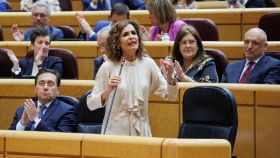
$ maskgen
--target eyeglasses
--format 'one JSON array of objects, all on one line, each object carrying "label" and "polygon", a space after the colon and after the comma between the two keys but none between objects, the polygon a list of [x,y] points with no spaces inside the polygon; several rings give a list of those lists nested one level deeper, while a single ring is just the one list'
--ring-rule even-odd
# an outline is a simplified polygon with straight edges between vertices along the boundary
[{"label": "eyeglasses", "polygon": [[190,45],[192,46],[196,44],[196,40],[184,40],[186,41],[182,41],[178,43],[182,46],[185,46],[189,44]]},{"label": "eyeglasses", "polygon": [[51,87],[55,87],[56,85],[56,83],[51,81],[46,82],[44,81],[39,81],[38,84],[40,87],[45,87],[46,83],[47,85],[47,86],[51,88]]},{"label": "eyeglasses", "polygon": [[35,13],[31,15],[34,17],[39,17],[43,18],[47,16],[46,14],[42,13]]}]

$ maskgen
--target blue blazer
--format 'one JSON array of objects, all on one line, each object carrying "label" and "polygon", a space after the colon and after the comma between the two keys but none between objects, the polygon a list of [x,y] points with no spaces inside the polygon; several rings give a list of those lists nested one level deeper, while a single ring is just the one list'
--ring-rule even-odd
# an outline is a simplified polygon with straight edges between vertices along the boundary
[{"label": "blue blazer", "polygon": [[[63,66],[62,61],[60,57],[52,56],[48,56],[40,66],[40,69],[49,68],[47,69],[52,69],[60,73],[62,77],[63,73]],[[14,74],[13,75],[14,78],[19,78],[25,75],[26,76],[30,76],[32,72],[33,66],[34,57],[32,56],[33,57],[23,58],[19,60],[19,65],[21,69],[21,71],[18,75]]]},{"label": "blue blazer", "polygon": [[[126,4],[129,8],[131,10],[145,10],[146,8],[146,2],[145,4],[144,0],[111,0],[111,6],[112,6],[117,3],[119,2],[122,3]],[[107,6],[102,3],[97,3],[97,8],[92,8],[90,5],[90,4],[92,0],[82,0],[82,4],[83,8],[84,11],[88,11],[103,10],[109,10]]]},{"label": "blue blazer", "polygon": [[[76,118],[77,113],[76,108],[57,99],[55,99],[47,109],[45,113],[42,117],[40,122],[36,128],[35,127],[35,131],[39,131],[68,132],[75,132],[76,130],[76,123],[77,119]],[[9,129],[12,130],[16,130],[16,126],[19,121],[20,121],[22,114],[24,110],[24,106],[22,106],[17,109],[12,123]],[[26,131],[30,131],[31,129],[32,123],[30,122],[25,129]]]},{"label": "blue blazer", "polygon": [[95,81],[96,75],[100,67],[104,62],[105,61],[103,57],[104,56],[100,56],[94,59],[94,74],[93,78]]},{"label": "blue blazer", "polygon": [[4,12],[8,9],[10,9],[10,8],[6,1],[2,0],[0,0],[0,12]]},{"label": "blue blazer", "polygon": [[96,33],[92,36],[87,38],[86,40],[89,41],[96,41],[97,39],[97,35],[98,31],[99,31],[103,28],[107,26],[111,25],[111,21],[100,20],[102,21],[98,21],[93,29],[93,31]]},{"label": "blue blazer", "polygon": [[[280,82],[280,60],[275,59],[264,54],[255,66],[251,72],[248,78],[246,83],[265,84],[279,84]],[[246,61],[244,58],[243,60],[232,63],[227,66],[222,78],[221,82],[230,83],[239,83],[239,79],[243,70]]]},{"label": "blue blazer", "polygon": [[[47,30],[49,35],[51,35],[51,39],[52,41],[56,41],[62,39],[63,39],[64,35],[62,31],[62,30],[59,29],[55,27],[49,26],[48,25]],[[24,31],[24,41],[30,41],[30,35],[33,29],[34,28],[30,28]]]}]

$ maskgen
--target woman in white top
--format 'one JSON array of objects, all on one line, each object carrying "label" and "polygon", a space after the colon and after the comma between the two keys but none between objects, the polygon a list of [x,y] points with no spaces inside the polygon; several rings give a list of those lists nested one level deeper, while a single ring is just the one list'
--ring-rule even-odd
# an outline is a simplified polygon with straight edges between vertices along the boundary
[{"label": "woman in white top", "polygon": [[102,64],[102,65],[97,73],[95,85],[92,92],[87,99],[87,105],[90,110],[94,110],[105,106],[106,110],[102,127],[102,134],[124,135],[143,136],[152,136],[149,123],[148,112],[148,103],[149,93],[155,94],[169,100],[175,100],[178,92],[177,80],[173,76],[174,66],[169,62],[161,60],[161,64],[166,75],[166,80],[160,70],[152,58],[144,55],[142,40],[139,31],[139,25],[132,21],[124,21],[114,25],[110,31],[106,44],[107,55],[109,60]]},{"label": "woman in white top", "polygon": [[50,7],[51,11],[61,11],[61,9],[60,4],[58,0],[21,0],[20,5],[20,9],[23,10],[27,11],[31,11],[32,7],[33,4],[38,1],[41,1],[45,3]]}]

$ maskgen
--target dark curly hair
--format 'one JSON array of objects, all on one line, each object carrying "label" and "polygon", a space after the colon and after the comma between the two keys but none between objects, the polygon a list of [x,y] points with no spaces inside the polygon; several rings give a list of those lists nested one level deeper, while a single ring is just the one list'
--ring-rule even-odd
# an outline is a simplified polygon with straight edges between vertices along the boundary
[{"label": "dark curly hair", "polygon": [[120,47],[120,37],[123,30],[127,25],[132,25],[135,29],[138,37],[139,45],[138,49],[136,51],[136,57],[140,59],[142,59],[142,58],[144,54],[144,47],[142,42],[142,38],[140,34],[140,27],[138,23],[134,21],[128,20],[124,20],[126,21],[119,22],[114,25],[111,29],[109,33],[109,37],[107,38],[106,45],[105,45],[108,58],[112,61],[115,62],[120,62],[123,55],[122,49]]}]

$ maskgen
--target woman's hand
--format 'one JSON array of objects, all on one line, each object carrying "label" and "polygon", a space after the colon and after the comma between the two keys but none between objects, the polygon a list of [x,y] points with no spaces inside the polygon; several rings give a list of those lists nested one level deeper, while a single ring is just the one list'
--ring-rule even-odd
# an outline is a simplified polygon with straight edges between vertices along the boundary
[{"label": "woman's hand", "polygon": [[151,39],[151,35],[150,34],[145,27],[146,26],[140,25],[140,32],[142,35],[144,41],[147,41]]},{"label": "woman's hand", "polygon": [[183,70],[178,61],[175,60],[175,70],[177,75],[175,76],[182,82],[195,82],[195,81],[186,75],[185,74]]},{"label": "woman's hand", "polygon": [[90,36],[93,32],[92,28],[91,27],[88,22],[87,22],[83,16],[84,15],[82,15],[78,13],[76,13],[76,17],[78,22],[78,24],[82,32],[86,33],[87,36]]},{"label": "woman's hand", "polygon": [[17,24],[13,24],[15,25],[12,25],[11,30],[13,37],[16,41],[23,41],[24,39],[23,30],[20,30]]},{"label": "woman's hand", "polygon": [[101,97],[102,104],[104,104],[109,95],[117,86],[117,85],[121,83],[121,77],[119,75],[115,75],[113,76],[109,79],[108,86],[106,90],[102,92]]},{"label": "woman's hand", "polygon": [[163,59],[160,60],[161,67],[163,71],[163,73],[166,79],[169,84],[173,85],[177,84],[175,82],[174,74],[173,76],[174,68],[174,64],[172,60],[170,59],[161,60]]}]

